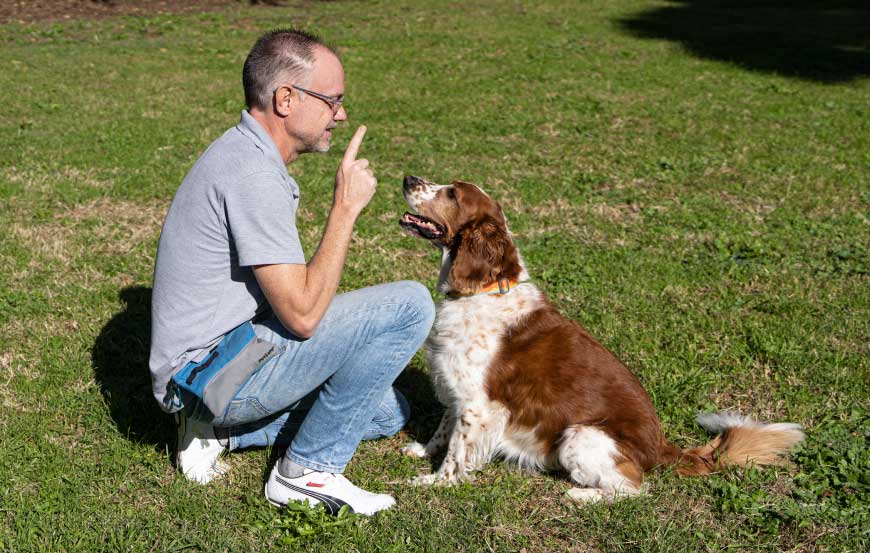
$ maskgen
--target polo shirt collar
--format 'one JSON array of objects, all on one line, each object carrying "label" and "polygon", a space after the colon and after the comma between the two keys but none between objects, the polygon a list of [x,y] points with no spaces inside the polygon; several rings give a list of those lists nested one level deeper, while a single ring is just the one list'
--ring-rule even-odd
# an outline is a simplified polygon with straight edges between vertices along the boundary
[{"label": "polo shirt collar", "polygon": [[273,139],[253,116],[246,110],[241,111],[241,119],[238,127],[240,131],[253,139],[256,147],[263,151],[268,159],[281,169],[281,174],[287,174],[287,167]]}]

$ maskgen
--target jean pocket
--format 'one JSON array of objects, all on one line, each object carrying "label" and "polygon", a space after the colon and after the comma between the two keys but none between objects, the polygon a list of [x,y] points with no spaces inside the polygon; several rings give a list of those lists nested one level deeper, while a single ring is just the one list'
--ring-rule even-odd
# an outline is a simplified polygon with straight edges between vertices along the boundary
[{"label": "jean pocket", "polygon": [[216,426],[225,427],[241,425],[261,420],[271,414],[256,398],[249,397],[232,400],[226,410],[223,416],[215,419],[212,424]]}]

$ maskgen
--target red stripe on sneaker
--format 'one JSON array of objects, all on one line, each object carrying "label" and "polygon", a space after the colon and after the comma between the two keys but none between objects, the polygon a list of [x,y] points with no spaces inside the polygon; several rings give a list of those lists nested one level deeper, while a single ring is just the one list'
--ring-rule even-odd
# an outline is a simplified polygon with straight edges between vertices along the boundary
[{"label": "red stripe on sneaker", "polygon": [[312,482],[309,482],[305,484],[306,486],[313,487],[321,488],[325,486],[325,484]]}]

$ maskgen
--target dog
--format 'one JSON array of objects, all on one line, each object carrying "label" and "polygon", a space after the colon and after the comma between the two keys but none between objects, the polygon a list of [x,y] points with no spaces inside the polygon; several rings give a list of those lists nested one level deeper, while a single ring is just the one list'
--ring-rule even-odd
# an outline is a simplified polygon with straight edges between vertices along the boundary
[{"label": "dog", "polygon": [[446,455],[436,472],[414,478],[414,485],[448,484],[467,480],[497,455],[532,471],[553,470],[566,472],[577,486],[567,491],[568,497],[583,504],[642,493],[644,475],[656,467],[673,465],[679,475],[707,475],[728,466],[785,464],[784,455],[804,437],[799,425],[791,423],[764,424],[734,413],[701,414],[696,422],[716,436],[703,446],[682,450],[666,440],[650,397],[630,370],[577,323],[564,318],[530,279],[510,232],[500,205],[476,185],[460,180],[443,186],[409,175],[403,182],[403,195],[414,213],[406,212],[399,222],[404,230],[441,248],[442,256],[437,288],[444,296],[425,347],[433,385],[446,410],[436,432],[426,445],[414,442],[401,449],[408,456],[434,458],[446,447]]}]

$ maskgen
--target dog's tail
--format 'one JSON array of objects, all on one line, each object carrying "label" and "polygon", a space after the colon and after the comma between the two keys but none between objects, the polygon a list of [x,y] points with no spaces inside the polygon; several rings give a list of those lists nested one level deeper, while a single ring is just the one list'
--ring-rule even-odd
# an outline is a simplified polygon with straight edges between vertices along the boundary
[{"label": "dog's tail", "polygon": [[760,423],[749,417],[732,413],[708,413],[698,415],[696,422],[716,437],[703,446],[681,450],[668,442],[664,448],[662,462],[666,465],[676,464],[676,472],[681,475],[703,475],[716,472],[727,466],[768,465],[782,465],[786,462],[784,457],[790,449],[805,438],[800,425],[793,423],[776,423],[770,424]]}]

